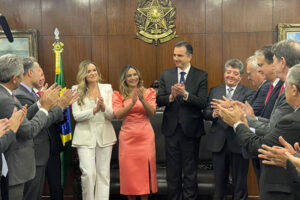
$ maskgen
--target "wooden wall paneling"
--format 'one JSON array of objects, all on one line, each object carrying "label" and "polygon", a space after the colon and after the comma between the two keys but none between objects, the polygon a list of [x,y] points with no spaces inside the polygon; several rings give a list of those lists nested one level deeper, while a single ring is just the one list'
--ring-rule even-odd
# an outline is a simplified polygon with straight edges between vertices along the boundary
[{"label": "wooden wall paneling", "polygon": [[206,15],[205,17],[206,21],[205,23],[206,25],[206,33],[211,33],[222,32],[222,9],[223,1],[221,0],[206,0],[206,7],[205,11]]},{"label": "wooden wall paneling", "polygon": [[205,70],[205,35],[203,34],[191,34],[187,35],[180,35],[180,37],[170,41],[170,42],[163,44],[158,45],[157,50],[157,73],[158,73],[157,77],[160,78],[161,73],[165,70],[175,66],[174,62],[173,61],[173,54],[174,48],[176,43],[180,41],[188,41],[192,46],[194,51],[191,63],[194,66],[200,69]]},{"label": "wooden wall paneling", "polygon": [[208,74],[208,84],[209,88],[211,88],[219,85],[224,83],[223,75],[224,73],[224,67],[222,51],[222,34],[207,34],[205,39],[206,43],[205,48],[206,61],[205,65],[205,69]]},{"label": "wooden wall paneling", "polygon": [[[272,32],[257,32],[255,33],[224,33],[223,42],[223,63],[224,63],[229,59],[235,58],[239,59],[244,63],[247,58],[255,54],[254,53],[254,52],[265,45],[273,43],[272,42]],[[243,78],[241,82],[249,87],[252,87],[250,83],[247,79],[247,75],[244,72],[243,77]]]},{"label": "wooden wall paneling", "polygon": [[107,3],[107,14],[109,33],[111,35],[123,35],[134,34],[136,33],[135,16],[135,12],[137,5],[138,0],[108,0]]},{"label": "wooden wall paneling", "polygon": [[175,28],[178,34],[197,33],[205,33],[205,0],[188,0],[188,2],[183,0],[172,0],[172,1],[176,8],[177,13],[175,22],[176,28]]},{"label": "wooden wall paneling", "polygon": [[108,30],[107,25],[107,1],[110,1],[108,0],[90,0],[91,18],[91,31],[92,35],[107,35]]},{"label": "wooden wall paneling", "polygon": [[108,37],[106,36],[98,36],[92,38],[92,61],[94,61],[96,63],[100,70],[101,76],[103,80],[104,83],[108,83],[110,82],[109,77],[108,57]]},{"label": "wooden wall paneling", "polygon": [[[64,50],[62,54],[62,61],[64,70],[65,80],[68,88],[77,83],[76,82],[76,76],[78,71],[78,67],[79,63],[83,60],[92,58],[91,49],[91,39],[88,37],[79,37],[67,36],[61,38],[60,41],[64,43]],[[41,45],[43,48],[41,54],[41,64],[44,70],[45,75],[48,83],[53,83],[55,74],[55,58],[52,45],[54,41],[54,37],[46,36],[41,38]]]},{"label": "wooden wall paneling", "polygon": [[9,25],[12,30],[19,29],[34,29],[32,28],[39,30],[41,29],[41,15],[40,4],[40,0],[25,0],[27,1],[12,0],[6,1],[8,0],[0,0],[0,13],[5,16]]},{"label": "wooden wall paneling", "polygon": [[274,9],[273,14],[274,12],[273,19],[273,30],[277,30],[276,27],[279,23],[300,23],[300,11],[299,13],[300,7],[300,1],[298,0],[288,0],[290,1],[282,0],[274,0]]},{"label": "wooden wall paneling", "polygon": [[91,31],[91,25],[90,27],[91,22],[90,5],[88,0],[71,0],[73,1],[67,0],[41,0],[42,18],[42,35],[52,35],[56,26],[59,30],[61,35],[75,36],[80,35],[90,35]]},{"label": "wooden wall paneling", "polygon": [[136,66],[141,72],[144,80],[144,84],[147,88],[156,78],[157,80],[156,73],[156,63],[155,50],[155,46],[146,43],[140,40],[134,38],[134,36],[110,36],[109,39],[109,79],[114,89],[119,89],[119,81],[121,69],[128,64],[132,64]]},{"label": "wooden wall paneling", "polygon": [[45,82],[49,84],[51,84],[54,82],[55,72],[55,58],[52,45],[54,41],[54,36],[40,36],[39,39],[39,60],[38,60],[40,64],[43,69],[46,81]]},{"label": "wooden wall paneling", "polygon": [[268,31],[272,31],[272,0],[223,0],[223,32],[249,32]]}]

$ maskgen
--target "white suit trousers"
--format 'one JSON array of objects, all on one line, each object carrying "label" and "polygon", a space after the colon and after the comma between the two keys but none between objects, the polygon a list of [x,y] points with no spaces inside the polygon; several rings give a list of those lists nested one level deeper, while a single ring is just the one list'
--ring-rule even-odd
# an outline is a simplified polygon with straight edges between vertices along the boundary
[{"label": "white suit trousers", "polygon": [[110,163],[112,151],[113,146],[103,147],[96,146],[95,148],[89,148],[81,147],[77,148],[78,156],[79,156],[80,168],[82,174],[81,176],[82,196],[83,200],[109,200],[110,178]]}]

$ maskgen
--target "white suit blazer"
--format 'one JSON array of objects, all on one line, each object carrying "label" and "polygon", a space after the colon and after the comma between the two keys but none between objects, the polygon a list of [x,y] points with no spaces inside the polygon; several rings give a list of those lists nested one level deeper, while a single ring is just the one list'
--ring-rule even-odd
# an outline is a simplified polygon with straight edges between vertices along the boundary
[{"label": "white suit blazer", "polygon": [[[101,147],[109,146],[115,144],[117,140],[114,129],[112,125],[111,120],[114,116],[112,106],[112,95],[113,91],[110,84],[102,84],[98,83],[98,87],[103,98],[105,106],[105,112],[98,111],[94,116],[93,109],[97,106],[94,100],[87,97],[83,98],[84,104],[79,106],[77,102],[72,104],[72,113],[74,118],[76,122],[74,134],[72,142],[72,147],[83,147],[94,148],[97,144]],[[72,89],[77,89],[77,85],[73,86],[72,85]]]}]

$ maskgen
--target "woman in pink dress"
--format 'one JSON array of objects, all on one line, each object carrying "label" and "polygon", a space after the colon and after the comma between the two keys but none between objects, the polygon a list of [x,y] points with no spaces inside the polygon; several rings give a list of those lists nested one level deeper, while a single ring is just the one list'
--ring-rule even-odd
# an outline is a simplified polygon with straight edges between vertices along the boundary
[{"label": "woman in pink dress", "polygon": [[156,93],[152,88],[146,89],[143,86],[143,81],[140,72],[135,66],[127,65],[122,69],[120,81],[120,92],[115,91],[113,95],[113,108],[116,118],[123,120],[119,136],[119,156],[120,178],[120,193],[128,196],[128,200],[136,200],[136,195],[140,195],[142,200],[147,200],[150,193],[157,193],[156,168],[155,143],[155,136],[149,118],[155,114],[156,108]]}]

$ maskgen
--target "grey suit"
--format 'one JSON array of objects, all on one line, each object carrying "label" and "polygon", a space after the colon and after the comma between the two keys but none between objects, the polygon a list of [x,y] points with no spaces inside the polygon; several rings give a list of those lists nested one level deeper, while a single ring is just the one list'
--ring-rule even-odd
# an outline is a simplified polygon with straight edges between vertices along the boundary
[{"label": "grey suit", "polygon": [[[239,143],[245,147],[251,154],[257,155],[257,151],[261,146],[263,144],[270,146],[276,145],[281,146],[278,140],[278,136],[283,136],[285,140],[291,144],[293,144],[300,141],[300,136],[299,132],[300,128],[300,110],[296,111],[298,112],[293,112],[286,115],[279,120],[272,132],[264,136],[258,136],[254,134],[243,124],[238,125],[236,129],[236,137]],[[284,168],[270,165],[262,165],[260,183],[260,200],[283,200],[293,200],[300,199],[300,192],[299,194],[300,183],[293,181],[295,177]]]},{"label": "grey suit", "polygon": [[[25,119],[19,128],[16,137],[16,141],[10,145],[5,153],[6,158],[8,166],[8,177],[9,193],[10,199],[17,200],[22,199],[23,195],[23,191],[24,183],[29,180],[33,178],[35,174],[35,165],[33,137],[35,137],[46,124],[47,120],[47,115],[42,111],[38,111],[37,104],[28,108],[28,113],[36,111],[38,112],[35,115],[31,120]],[[14,108],[20,109],[22,105],[12,97],[6,89],[0,85],[0,108],[1,106],[0,118],[9,118],[12,114]]]},{"label": "grey suit", "polygon": [[288,104],[286,100],[285,91],[282,92],[282,93],[277,99],[274,106],[271,114],[270,119],[259,117],[258,116],[258,120],[256,120],[252,118],[247,116],[247,119],[250,127],[255,128],[255,133],[258,135],[262,136],[267,134],[271,132],[279,120],[285,115],[289,113],[293,112],[293,108]]},{"label": "grey suit", "polygon": [[[212,118],[213,110],[209,104],[204,111],[205,119],[213,121],[212,128],[211,126],[210,132],[207,136],[207,148],[213,152],[213,162],[215,178],[215,189],[214,200],[223,200],[226,195],[226,187],[228,183],[229,173],[230,168],[233,179],[234,195],[234,199],[244,200],[248,198],[247,187],[247,176],[249,163],[249,159],[244,159],[242,155],[241,146],[237,142],[235,138],[235,134],[232,128],[225,123],[221,118]],[[236,88],[232,97],[233,100],[237,100],[243,102],[247,101],[250,102],[254,94],[254,91],[240,84],[238,84]],[[219,86],[215,87],[210,90],[209,99],[209,103],[214,99],[222,99],[223,96],[226,96],[226,87],[224,84]]]},{"label": "grey suit", "polygon": [[[36,168],[36,173],[33,179],[26,182],[24,188],[24,200],[28,199],[29,200],[37,200],[41,199],[41,196],[43,188],[45,176],[45,170],[50,154],[49,127],[58,120],[63,120],[63,111],[60,107],[56,106],[50,110],[49,113],[47,122],[45,126],[38,135],[33,138],[35,154]],[[37,100],[34,96],[35,94],[30,93],[24,86],[20,85],[20,87],[13,92],[13,93],[21,103],[23,105],[27,104],[29,108],[34,105]],[[28,113],[27,117],[30,121],[34,117],[34,113]]]}]

